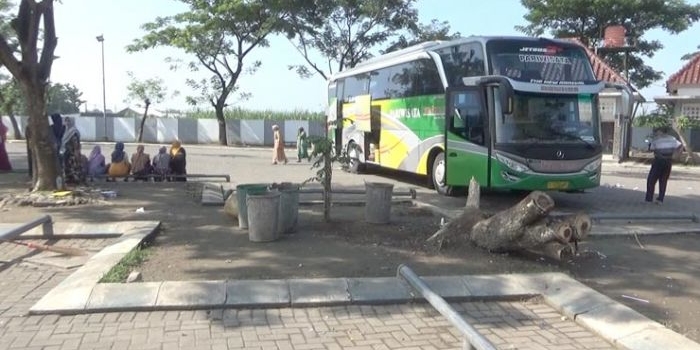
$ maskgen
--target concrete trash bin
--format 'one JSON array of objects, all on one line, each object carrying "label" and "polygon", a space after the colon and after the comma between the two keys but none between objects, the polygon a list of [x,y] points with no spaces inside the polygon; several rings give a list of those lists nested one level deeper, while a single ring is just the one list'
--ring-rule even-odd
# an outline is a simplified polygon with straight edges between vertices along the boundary
[{"label": "concrete trash bin", "polygon": [[393,187],[394,184],[373,182],[365,182],[366,195],[365,214],[365,218],[366,222],[376,224],[386,224],[390,223]]},{"label": "concrete trash bin", "polygon": [[268,184],[241,184],[236,187],[236,195],[238,206],[238,224],[239,228],[244,229],[248,229],[248,220],[246,199],[248,194],[258,194],[267,192]]},{"label": "concrete trash bin", "polygon": [[279,215],[278,219],[279,225],[278,229],[280,233],[287,234],[296,232],[298,220],[299,204],[299,185],[290,183],[283,183],[276,188],[280,193],[280,200]]},{"label": "concrete trash bin", "polygon": [[280,200],[280,192],[274,191],[258,194],[248,194],[246,201],[248,213],[248,226],[249,240],[253,242],[268,242],[273,241],[279,238],[278,225],[278,219]]}]

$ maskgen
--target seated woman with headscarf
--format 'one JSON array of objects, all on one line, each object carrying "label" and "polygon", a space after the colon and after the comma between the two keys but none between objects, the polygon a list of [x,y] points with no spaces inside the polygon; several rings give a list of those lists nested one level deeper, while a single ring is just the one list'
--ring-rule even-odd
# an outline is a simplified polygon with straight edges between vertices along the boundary
[{"label": "seated woman with headscarf", "polygon": [[88,158],[87,163],[87,175],[92,178],[106,174],[107,170],[107,167],[105,163],[105,158],[102,154],[100,145],[95,145]]},{"label": "seated woman with headscarf", "polygon": [[151,174],[150,155],[144,152],[144,145],[138,145],[136,153],[132,154],[131,161],[132,166],[131,171],[132,175],[134,175],[134,180],[140,180],[147,181],[148,179],[147,175]]},{"label": "seated woman with headscarf", "polygon": [[[186,175],[186,153],[180,142],[176,140],[172,144],[170,150],[170,173],[173,175]],[[186,177],[173,177],[173,181],[186,181]]]},{"label": "seated woman with headscarf", "polygon": [[159,177],[155,177],[154,180],[159,182],[165,180],[170,171],[170,161],[171,157],[167,151],[167,147],[163,146],[160,149],[158,154],[154,156],[152,166],[154,174],[161,176]]},{"label": "seated woman with headscarf", "polygon": [[111,162],[108,167],[108,175],[114,180],[115,177],[124,177],[129,175],[131,167],[128,160],[126,152],[124,152],[124,142],[117,142],[115,146],[115,150],[111,153]]},{"label": "seated woman with headscarf", "polygon": [[83,161],[81,153],[80,134],[75,125],[73,118],[67,116],[64,121],[65,129],[61,142],[59,155],[60,154],[63,161],[64,173],[64,179],[65,183],[74,184],[81,184],[85,182],[85,177]]}]

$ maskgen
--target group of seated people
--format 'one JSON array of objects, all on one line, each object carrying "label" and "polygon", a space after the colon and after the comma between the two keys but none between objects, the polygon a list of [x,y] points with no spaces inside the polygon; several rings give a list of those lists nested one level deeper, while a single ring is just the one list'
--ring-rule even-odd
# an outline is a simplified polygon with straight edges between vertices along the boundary
[{"label": "group of seated people", "polygon": [[85,170],[87,177],[92,179],[106,175],[108,176],[107,182],[116,178],[124,178],[130,175],[136,180],[148,181],[151,177],[156,181],[186,181],[184,176],[178,177],[178,175],[186,175],[186,152],[179,141],[173,142],[169,151],[165,146],[161,147],[156,155],[151,159],[149,154],[144,152],[145,149],[143,145],[138,145],[136,151],[129,160],[128,154],[124,150],[124,142],[117,142],[111,155],[110,162],[106,163],[106,159],[102,154],[100,145],[94,146],[93,150],[85,162]]}]

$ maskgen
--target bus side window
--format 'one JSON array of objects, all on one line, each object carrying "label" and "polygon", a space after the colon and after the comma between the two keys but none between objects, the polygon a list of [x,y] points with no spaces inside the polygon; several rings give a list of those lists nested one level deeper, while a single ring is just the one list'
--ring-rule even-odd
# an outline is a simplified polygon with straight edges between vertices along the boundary
[{"label": "bus side window", "polygon": [[476,91],[464,91],[456,94],[453,99],[454,109],[454,116],[452,126],[451,124],[452,131],[460,135],[466,139],[477,144],[484,145],[484,114],[479,93]]},{"label": "bus side window", "polygon": [[484,145],[484,135],[483,114],[480,109],[468,115],[468,121],[467,125],[468,129],[468,133],[467,138],[471,141],[477,144]]}]

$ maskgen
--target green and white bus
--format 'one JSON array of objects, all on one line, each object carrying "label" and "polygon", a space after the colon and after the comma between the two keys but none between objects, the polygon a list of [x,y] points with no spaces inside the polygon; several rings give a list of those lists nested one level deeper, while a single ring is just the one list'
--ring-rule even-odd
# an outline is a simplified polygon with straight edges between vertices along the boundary
[{"label": "green and white bus", "polygon": [[473,176],[484,188],[531,190],[555,190],[576,191],[599,186],[602,154],[598,94],[607,87],[619,88],[630,102],[630,90],[623,86],[613,86],[596,80],[584,48],[572,41],[527,37],[470,37],[447,41],[427,42],[371,59],[333,76],[329,81],[329,103],[328,114],[329,136],[334,138],[338,150],[346,149],[352,161],[351,170],[358,170],[368,164],[429,176],[431,186],[448,195],[456,188],[466,186]]}]

